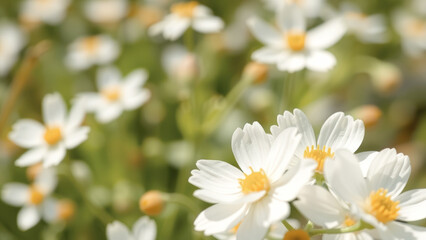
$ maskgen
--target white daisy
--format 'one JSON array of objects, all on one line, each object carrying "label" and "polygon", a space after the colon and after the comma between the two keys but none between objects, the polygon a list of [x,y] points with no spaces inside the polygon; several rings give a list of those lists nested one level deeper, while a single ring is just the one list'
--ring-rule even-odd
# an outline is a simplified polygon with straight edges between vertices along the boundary
[{"label": "white daisy", "polygon": [[181,36],[185,32],[187,28],[191,27],[195,30],[202,33],[214,33],[219,31],[223,28],[224,24],[222,20],[218,17],[212,16],[210,9],[203,5],[202,5],[195,1],[191,1],[189,2],[185,2],[177,3],[171,6],[170,15],[165,16],[164,20],[155,24],[150,27],[149,31],[150,35],[157,35],[161,33],[165,39],[171,40],[175,40]]},{"label": "white daisy", "polygon": [[420,18],[418,18],[410,14],[399,12],[394,15],[394,23],[395,29],[402,39],[402,47],[405,53],[413,57],[418,57],[423,55],[426,49],[426,21]]},{"label": "white daisy", "polygon": [[324,0],[263,0],[266,4],[267,8],[268,8],[274,11],[281,11],[281,10],[289,7],[292,5],[296,5],[302,9],[305,16],[309,18],[314,18],[319,16],[321,12],[324,2]]},{"label": "white daisy", "polygon": [[66,149],[70,149],[74,148],[86,140],[90,128],[86,126],[82,127],[81,125],[84,119],[84,103],[80,102],[74,104],[67,117],[66,106],[60,94],[56,93],[46,95],[43,99],[43,113],[44,125],[34,120],[28,119],[23,119],[14,124],[12,131],[9,135],[10,140],[19,146],[25,148],[31,148],[15,161],[15,165],[22,167],[29,166],[42,161],[45,168],[53,165],[58,165],[63,159],[66,153]]},{"label": "white daisy", "polygon": [[325,162],[324,174],[330,188],[338,197],[346,202],[350,203],[352,212],[364,221],[374,227],[380,239],[393,240],[426,239],[426,228],[407,224],[405,222],[420,220],[426,218],[426,189],[417,189],[401,193],[407,182],[411,171],[409,157],[402,154],[398,154],[394,149],[385,149],[378,153],[373,160],[367,174],[365,179],[363,175],[356,156],[352,153],[346,150],[337,150],[335,160]]},{"label": "white daisy", "polygon": [[310,179],[317,164],[311,160],[300,161],[289,170],[287,167],[297,147],[301,137],[295,128],[284,130],[274,142],[270,135],[266,134],[260,124],[256,122],[252,125],[246,124],[243,129],[237,129],[234,133],[232,139],[232,149],[238,164],[242,171],[225,162],[214,160],[199,160],[196,164],[199,170],[193,170],[188,182],[202,189],[194,191],[195,196],[214,205],[201,212],[194,222],[196,231],[203,231],[207,235],[217,234],[229,231],[241,222],[237,231],[237,239],[246,239],[259,240],[264,238],[269,228],[272,224],[289,216],[290,212],[290,206],[288,202],[293,200],[299,191]]},{"label": "white daisy", "polygon": [[84,2],[84,12],[87,18],[91,21],[95,23],[105,24],[106,23],[113,23],[118,22],[126,16],[127,12],[127,0],[92,0]]},{"label": "white daisy", "polygon": [[200,69],[200,65],[198,57],[194,54],[187,51],[185,47],[176,44],[167,47],[164,51],[162,57],[162,64],[164,69],[168,75],[171,80],[175,80],[178,84],[184,85],[193,80],[199,75]]},{"label": "white daisy", "polygon": [[3,186],[2,191],[2,200],[7,203],[14,206],[22,207],[17,216],[17,225],[22,231],[26,231],[36,225],[42,217],[45,218],[45,213],[53,210],[46,203],[50,198],[49,196],[53,191],[57,184],[57,177],[54,169],[48,168],[50,169],[44,169],[40,175],[38,175],[33,184],[29,186],[21,183],[8,183]]},{"label": "white daisy", "polygon": [[59,24],[63,19],[65,17],[67,8],[70,2],[69,0],[26,0],[21,4],[20,11],[20,16],[22,20],[29,22],[33,22],[35,23],[42,22],[53,25]]},{"label": "white daisy", "polygon": [[328,48],[335,44],[344,34],[346,29],[344,22],[341,18],[335,18],[307,32],[306,31],[305,20],[299,8],[292,6],[277,14],[277,20],[278,30],[257,18],[253,18],[249,19],[248,24],[254,36],[266,46],[256,51],[252,54],[252,59],[259,62],[272,64],[276,64],[279,70],[283,71],[294,72],[301,70],[305,68],[315,71],[328,71],[337,63],[334,55],[324,49]]},{"label": "white daisy", "polygon": [[78,98],[82,98],[86,105],[86,110],[90,112],[95,112],[95,117],[99,122],[106,123],[118,118],[124,110],[133,110],[139,107],[143,104],[150,98],[151,94],[149,90],[145,88],[142,88],[148,77],[148,73],[142,69],[137,69],[130,73],[123,79],[118,69],[114,67],[107,67],[99,69],[97,76],[97,81],[98,93],[85,93],[79,94]]},{"label": "white daisy", "polygon": [[26,41],[24,36],[22,32],[19,27],[12,23],[4,21],[0,23],[0,76],[4,76],[7,73],[17,60],[19,51],[23,48]]},{"label": "white daisy", "polygon": [[313,159],[318,162],[317,172],[322,173],[324,164],[328,158],[333,158],[336,150],[341,149],[346,149],[352,152],[356,151],[362,142],[365,130],[363,122],[360,120],[354,120],[351,116],[347,115],[345,116],[343,112],[338,112],[330,116],[325,122],[321,128],[318,139],[316,140],[313,128],[305,114],[300,109],[295,109],[292,114],[291,112],[285,111],[283,115],[278,115],[277,120],[278,126],[271,126],[271,132],[274,137],[278,137],[281,133],[283,131],[288,128],[296,127],[302,135],[302,139],[296,150],[295,155],[298,159],[307,158]]},{"label": "white daisy", "polygon": [[65,62],[68,67],[73,70],[83,70],[88,68],[94,65],[101,65],[105,64],[110,63],[115,60],[118,56],[120,52],[120,48],[118,44],[110,37],[106,35],[95,35],[97,36],[82,37],[75,40],[68,48],[68,53],[66,57]]},{"label": "white daisy", "polygon": [[155,222],[148,217],[145,216],[140,218],[134,224],[131,233],[128,229],[124,224],[118,221],[114,221],[114,222],[107,225],[107,239],[110,240],[154,240],[156,237],[156,233],[157,231]]}]

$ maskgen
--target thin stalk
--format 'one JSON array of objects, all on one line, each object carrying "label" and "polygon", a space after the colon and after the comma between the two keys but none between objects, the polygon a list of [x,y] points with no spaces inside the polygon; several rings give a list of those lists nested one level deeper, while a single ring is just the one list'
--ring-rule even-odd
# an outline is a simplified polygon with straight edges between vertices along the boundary
[{"label": "thin stalk", "polygon": [[290,223],[289,223],[285,220],[283,220],[282,222],[288,231],[294,230],[294,229],[293,225],[292,227]]},{"label": "thin stalk", "polygon": [[313,236],[323,234],[338,234],[355,232],[360,231],[366,228],[368,226],[361,221],[359,221],[359,222],[351,226],[342,228],[326,229],[310,229],[308,232],[310,236]]},{"label": "thin stalk", "polygon": [[192,28],[189,28],[186,32],[184,36],[184,42],[186,47],[188,51],[193,52],[194,50],[194,32]]},{"label": "thin stalk", "polygon": [[168,193],[170,194],[166,194],[166,198],[167,202],[174,203],[178,204],[186,208],[191,211],[194,216],[198,215],[200,211],[200,210],[195,202],[190,198],[183,194],[177,193]]}]

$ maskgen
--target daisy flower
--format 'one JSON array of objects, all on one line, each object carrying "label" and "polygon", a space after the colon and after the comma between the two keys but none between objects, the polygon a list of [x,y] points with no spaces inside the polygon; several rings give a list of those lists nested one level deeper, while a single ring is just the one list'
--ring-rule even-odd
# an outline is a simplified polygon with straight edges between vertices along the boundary
[{"label": "daisy flower", "polygon": [[225,162],[216,160],[199,160],[196,164],[198,169],[191,172],[191,176],[188,181],[201,189],[195,191],[193,195],[204,201],[215,204],[199,214],[194,223],[196,231],[204,231],[204,235],[209,235],[227,232],[231,230],[240,223],[236,233],[237,239],[246,239],[259,240],[264,238],[271,225],[288,217],[290,213],[290,206],[288,202],[294,199],[301,188],[310,181],[317,164],[313,160],[307,160],[299,161],[296,166],[289,169],[287,167],[299,143],[301,137],[296,128],[284,130],[274,142],[270,135],[266,134],[260,124],[256,122],[252,125],[246,124],[243,129],[237,128],[232,137],[232,148],[234,155],[241,170]]},{"label": "daisy flower", "polygon": [[21,167],[30,166],[43,160],[43,166],[47,167],[59,164],[65,156],[66,150],[74,148],[86,140],[90,128],[86,126],[82,127],[81,125],[84,119],[84,103],[80,102],[74,104],[67,116],[65,103],[60,94],[56,93],[46,95],[43,99],[43,113],[44,125],[34,120],[28,119],[23,119],[14,124],[12,131],[9,135],[9,139],[19,146],[25,148],[31,148],[15,161],[15,165]]},{"label": "daisy flower", "polygon": [[8,204],[23,208],[18,212],[17,221],[18,228],[24,231],[30,229],[38,223],[42,217],[44,218],[48,212],[52,210],[50,205],[47,205],[46,203],[57,184],[57,177],[54,169],[48,168],[50,169],[44,169],[40,175],[38,175],[33,184],[29,186],[21,183],[8,183],[3,186],[2,191],[2,200]]},{"label": "daisy flower", "polygon": [[4,21],[0,23],[0,76],[6,75],[10,69],[14,64],[17,60],[19,51],[24,47],[25,42],[25,38],[22,32],[19,27],[14,24],[9,22]]},{"label": "daisy flower", "polygon": [[86,110],[90,112],[94,112],[96,118],[99,122],[106,123],[118,118],[124,110],[133,110],[139,107],[143,104],[150,98],[151,94],[149,90],[141,87],[145,84],[149,74],[143,69],[137,69],[130,73],[122,80],[121,74],[117,68],[113,67],[104,67],[99,70],[97,76],[97,86],[99,91],[96,93],[85,93],[79,94],[78,99],[82,98],[86,105]]},{"label": "daisy flower", "polygon": [[425,52],[426,48],[426,21],[420,18],[405,13],[400,12],[394,15],[394,24],[396,32],[401,36],[402,40],[402,47],[404,52],[408,55],[415,57],[419,57]]},{"label": "daisy flower", "polygon": [[154,240],[156,236],[157,231],[155,222],[148,217],[146,216],[140,218],[134,224],[131,233],[128,229],[124,224],[118,221],[114,221],[114,222],[107,225],[107,239],[110,240]]},{"label": "daisy flower", "polygon": [[101,24],[118,22],[126,16],[127,12],[127,0],[91,0],[84,3],[84,12],[87,18],[92,22]]},{"label": "daisy flower", "polygon": [[333,54],[325,50],[333,45],[344,35],[346,28],[342,19],[338,18],[333,19],[307,32],[304,18],[299,8],[292,6],[280,11],[277,15],[278,30],[257,18],[252,18],[248,20],[248,25],[255,37],[267,46],[255,51],[252,55],[252,59],[256,61],[271,64],[276,64],[279,70],[283,71],[294,72],[299,71],[305,68],[315,71],[328,71],[336,64],[336,60]]},{"label": "daisy flower", "polygon": [[363,122],[360,120],[354,120],[351,116],[347,115],[345,116],[343,112],[338,112],[330,116],[325,122],[321,128],[318,139],[316,140],[313,128],[305,114],[300,109],[295,109],[292,114],[291,112],[285,111],[283,115],[278,115],[277,120],[278,126],[271,126],[271,132],[274,137],[278,137],[282,132],[288,128],[296,127],[302,135],[302,139],[295,152],[295,156],[300,159],[305,158],[313,159],[318,163],[317,172],[322,173],[324,164],[328,158],[333,158],[337,149],[346,149],[352,152],[356,151],[362,142],[365,130]]},{"label": "daisy flower", "polygon": [[67,8],[70,2],[69,0],[26,0],[21,4],[20,11],[20,16],[23,21],[36,23],[43,22],[48,24],[55,25],[59,24],[63,19],[65,17]]},{"label": "daisy flower", "polygon": [[318,17],[321,12],[324,2],[324,0],[263,0],[265,3],[267,8],[272,10],[275,11],[281,11],[281,10],[289,7],[292,5],[296,5],[300,8],[302,9],[304,15],[309,18],[313,18]]},{"label": "daisy flower", "polygon": [[68,67],[73,70],[83,70],[88,68],[94,65],[101,65],[109,63],[115,60],[118,56],[120,52],[120,48],[118,44],[110,37],[106,35],[94,35],[96,36],[83,37],[76,39],[68,48],[68,53],[66,57],[65,62]]},{"label": "daisy flower", "polygon": [[335,160],[325,162],[324,174],[330,188],[338,197],[351,205],[351,210],[354,214],[365,222],[374,227],[374,230],[380,239],[393,240],[402,239],[406,240],[411,239],[426,239],[426,228],[412,225],[405,223],[407,222],[420,220],[426,218],[426,189],[416,189],[401,193],[407,183],[411,170],[410,164],[408,156],[401,154],[397,154],[396,149],[385,149],[378,153],[373,160],[367,174],[366,179],[363,175],[356,156],[352,153],[344,149],[336,151]]},{"label": "daisy flower", "polygon": [[155,24],[150,27],[149,32],[150,35],[157,35],[161,33],[165,39],[171,40],[175,40],[181,36],[190,26],[195,30],[202,33],[214,33],[219,31],[223,28],[224,24],[222,20],[218,17],[212,16],[210,9],[203,5],[202,5],[195,1],[191,1],[189,2],[184,2],[176,3],[171,6],[170,13],[169,15],[165,16],[164,20]]}]

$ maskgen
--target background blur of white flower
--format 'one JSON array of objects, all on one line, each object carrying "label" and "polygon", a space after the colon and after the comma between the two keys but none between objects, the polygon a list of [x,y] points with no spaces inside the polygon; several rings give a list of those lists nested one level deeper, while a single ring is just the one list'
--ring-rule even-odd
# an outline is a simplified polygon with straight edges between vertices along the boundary
[{"label": "background blur of white flower", "polygon": [[393,21],[396,32],[400,35],[401,39],[402,48],[406,54],[413,57],[417,57],[421,56],[425,53],[426,49],[426,21],[421,18],[416,17],[407,13],[401,12],[397,12],[393,17]]},{"label": "background blur of white flower", "polygon": [[5,21],[1,21],[0,24],[0,77],[6,75],[10,69],[16,61],[18,57],[19,51],[23,48],[26,41],[25,37],[22,31],[18,26],[13,23]]},{"label": "background blur of white flower", "polygon": [[20,13],[20,18],[25,22],[35,23],[42,22],[53,25],[59,24],[64,18],[66,14],[66,11],[70,2],[69,0],[26,0],[21,4]]},{"label": "background blur of white flower", "polygon": [[107,225],[107,239],[110,240],[155,240],[157,231],[155,222],[148,217],[145,216],[138,219],[134,224],[131,233],[128,229],[124,224],[118,221],[114,221],[114,222]]},{"label": "background blur of white flower", "polygon": [[87,18],[94,23],[105,24],[115,23],[118,22],[126,16],[128,7],[126,0],[90,0],[84,2],[84,12]]},{"label": "background blur of white flower", "polygon": [[309,18],[313,18],[318,17],[321,13],[322,8],[324,4],[324,0],[263,0],[265,3],[267,8],[268,8],[274,11],[281,11],[286,8],[291,7],[291,5],[296,5],[303,10],[303,14],[307,17]]}]

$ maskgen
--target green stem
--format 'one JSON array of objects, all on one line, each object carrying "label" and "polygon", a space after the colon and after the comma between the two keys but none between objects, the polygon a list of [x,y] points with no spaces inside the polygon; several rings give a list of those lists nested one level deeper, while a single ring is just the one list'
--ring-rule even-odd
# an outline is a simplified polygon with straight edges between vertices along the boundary
[{"label": "green stem", "polygon": [[282,221],[282,222],[287,229],[289,231],[294,230],[294,227],[285,220]]},{"label": "green stem", "polygon": [[313,236],[323,234],[338,234],[355,232],[360,231],[366,228],[367,228],[367,224],[366,224],[361,221],[359,221],[359,222],[351,226],[342,228],[326,229],[310,229],[308,232],[310,236]]},{"label": "green stem", "polygon": [[195,216],[199,214],[200,210],[195,202],[190,198],[183,194],[177,193],[167,193],[169,194],[165,194],[166,200],[167,202],[174,203],[178,204],[186,208],[191,211],[194,215]]},{"label": "green stem", "polygon": [[186,32],[184,36],[184,42],[186,47],[188,51],[193,52],[194,48],[194,32],[192,28],[189,28]]}]

